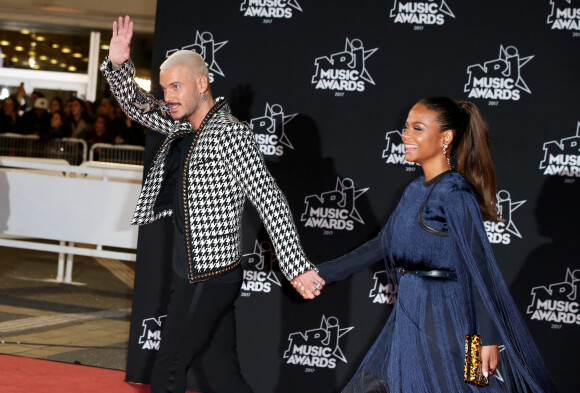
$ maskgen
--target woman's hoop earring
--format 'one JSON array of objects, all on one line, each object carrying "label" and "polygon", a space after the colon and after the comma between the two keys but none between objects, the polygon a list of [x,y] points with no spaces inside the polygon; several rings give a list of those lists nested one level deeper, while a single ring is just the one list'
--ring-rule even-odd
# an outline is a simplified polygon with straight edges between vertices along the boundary
[{"label": "woman's hoop earring", "polygon": [[442,145],[443,149],[443,154],[446,160],[447,164],[450,170],[451,168],[452,170],[452,164],[451,166],[449,155],[448,157],[447,151],[448,145],[446,141],[443,141]]}]

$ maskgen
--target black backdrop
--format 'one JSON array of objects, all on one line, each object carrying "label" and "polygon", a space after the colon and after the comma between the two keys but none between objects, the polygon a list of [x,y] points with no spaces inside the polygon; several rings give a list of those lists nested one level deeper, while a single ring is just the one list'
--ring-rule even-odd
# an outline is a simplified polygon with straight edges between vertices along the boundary
[{"label": "black backdrop", "polygon": [[[562,391],[576,391],[580,323],[579,300],[580,266],[576,243],[580,238],[580,0],[498,1],[413,1],[211,0],[181,1],[158,0],[152,79],[158,96],[158,66],[172,50],[186,48],[202,54],[209,65],[214,96],[226,96],[235,115],[252,126],[270,169],[287,196],[307,255],[315,264],[342,254],[374,236],[385,223],[406,184],[421,173],[420,168],[404,161],[400,132],[409,108],[421,98],[438,94],[476,102],[490,123],[492,156],[497,170],[499,207],[507,223],[497,226],[486,223],[498,264],[545,360]],[[244,226],[245,280],[238,303],[239,351],[244,373],[256,392],[336,392],[347,382],[388,317],[396,288],[388,288],[381,263],[345,281],[328,286],[320,298],[304,303],[279,273],[269,240],[253,208],[247,206]],[[140,229],[127,380],[147,383],[163,317],[170,274],[171,226],[167,220]],[[163,139],[154,132],[146,139],[149,160]],[[204,380],[192,369],[189,387],[205,391]]]}]

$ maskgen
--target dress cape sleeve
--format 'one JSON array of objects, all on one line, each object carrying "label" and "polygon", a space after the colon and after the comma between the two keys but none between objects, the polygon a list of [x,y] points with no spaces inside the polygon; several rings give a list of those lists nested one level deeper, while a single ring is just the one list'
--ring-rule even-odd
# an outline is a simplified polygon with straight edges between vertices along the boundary
[{"label": "dress cape sleeve", "polygon": [[[484,226],[479,206],[473,193],[467,190],[455,190],[449,192],[445,200],[445,211],[449,232],[457,245],[460,262],[458,269],[458,280],[474,306],[473,329],[482,329],[505,346],[499,367],[506,382],[519,392],[554,392],[558,391],[545,366],[521,315],[511,295],[496,263]],[[485,338],[482,334],[482,340],[485,346]],[[479,324],[478,317],[482,320]]]},{"label": "dress cape sleeve", "polygon": [[382,259],[383,255],[381,248],[381,238],[382,232],[377,237],[368,241],[354,250],[342,256],[318,265],[319,275],[324,279],[327,284],[336,281],[342,280],[362,270],[366,267]]}]

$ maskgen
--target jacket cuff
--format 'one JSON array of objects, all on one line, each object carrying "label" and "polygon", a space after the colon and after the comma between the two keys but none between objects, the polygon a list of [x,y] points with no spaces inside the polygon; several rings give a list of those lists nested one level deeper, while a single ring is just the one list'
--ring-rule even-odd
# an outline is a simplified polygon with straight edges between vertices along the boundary
[{"label": "jacket cuff", "polygon": [[280,267],[283,274],[289,282],[295,277],[304,273],[310,270],[313,270],[318,273],[319,269],[314,264],[309,261],[304,257],[301,262],[295,263],[290,268],[282,266],[279,260]]},{"label": "jacket cuff", "polygon": [[126,74],[132,76],[134,75],[134,66],[131,60],[128,60],[120,66],[113,65],[108,55],[102,63],[100,68],[101,72],[107,79],[111,76],[120,73]]}]

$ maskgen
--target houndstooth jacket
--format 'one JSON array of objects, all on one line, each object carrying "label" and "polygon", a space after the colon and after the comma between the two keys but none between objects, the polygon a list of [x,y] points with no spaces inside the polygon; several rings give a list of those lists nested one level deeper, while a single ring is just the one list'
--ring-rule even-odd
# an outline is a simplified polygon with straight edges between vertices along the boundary
[{"label": "houndstooth jacket", "polygon": [[[232,269],[241,263],[241,220],[244,201],[247,197],[256,208],[269,234],[277,254],[282,272],[288,280],[310,269],[318,270],[306,258],[300,244],[293,218],[285,197],[279,189],[266,167],[251,130],[232,115],[225,99],[220,97],[204,119],[191,145],[182,178],[186,244],[189,280],[195,283]],[[177,138],[193,131],[189,122],[172,120],[166,104],[143,91],[133,80],[135,66],[128,60],[122,67],[114,69],[108,57],[101,66],[101,71],[108,81],[112,92],[126,114],[147,127],[167,135],[165,140],[159,149],[146,176],[132,221],[132,225],[144,225],[174,213],[170,207],[160,210],[156,204],[165,178],[169,175],[166,170],[167,157],[171,152],[172,143]]]}]

